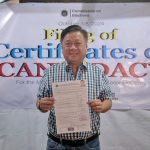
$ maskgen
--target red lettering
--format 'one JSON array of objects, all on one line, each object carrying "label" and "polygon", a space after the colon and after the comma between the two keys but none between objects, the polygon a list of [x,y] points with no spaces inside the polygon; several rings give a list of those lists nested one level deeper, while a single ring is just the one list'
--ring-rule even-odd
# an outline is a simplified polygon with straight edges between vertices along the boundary
[{"label": "red lettering", "polygon": [[[143,75],[138,75],[135,70],[137,66],[141,65],[143,68],[148,68],[146,67],[150,66],[150,64],[146,63],[136,63],[132,64],[129,68],[129,71],[132,76],[137,78],[146,76],[147,74],[148,73],[144,73]],[[140,73],[142,72],[141,70]]]},{"label": "red lettering", "polygon": [[34,77],[31,71],[26,63],[23,63],[16,76],[14,77],[22,77],[21,74],[22,72],[26,72],[27,74],[26,78],[27,77]]},{"label": "red lettering", "polygon": [[15,65],[14,63],[4,62],[6,63],[1,63],[0,66],[0,76],[5,77],[11,77],[16,73],[13,73],[9,75],[4,74],[3,67],[7,65],[11,66],[12,69],[13,67],[14,69]]},{"label": "red lettering", "polygon": [[111,77],[117,77],[115,74],[119,72],[120,73],[122,74],[122,77],[129,77],[124,68],[122,64],[120,63],[118,63],[112,74],[113,75],[108,76]]},{"label": "red lettering", "polygon": [[[37,73],[36,77],[42,77],[40,70],[42,69],[43,70],[47,69],[46,68],[43,64],[39,63],[33,63],[37,65]],[[43,72],[43,71],[42,70],[42,72]]]},{"label": "red lettering", "polygon": [[[131,64],[128,69],[129,70],[125,70],[125,69],[123,65],[124,64],[118,63],[115,68],[112,72],[111,74],[110,69],[110,67],[113,67],[103,63],[92,63],[95,64],[102,66],[106,75],[108,75],[108,77],[119,77],[118,73],[122,74],[119,76],[123,77],[127,77],[131,76],[137,78],[144,77],[148,75],[148,69],[146,73],[146,69],[147,67],[147,70],[150,65],[150,63],[138,63]],[[27,63],[23,63],[20,68],[18,72],[16,73],[13,71],[17,64],[9,62],[3,62],[5,63],[0,63],[0,76],[3,77],[25,77],[24,73],[25,75],[26,73],[26,77],[42,77],[43,75],[43,71],[48,67],[41,63],[33,63],[35,64],[37,69],[36,68],[35,75],[33,72],[34,70],[30,68],[28,64]],[[47,65],[51,66],[56,63],[47,63]],[[32,63],[31,65],[33,65]],[[32,67],[33,69],[33,66]],[[16,72],[16,69],[15,70]]]}]

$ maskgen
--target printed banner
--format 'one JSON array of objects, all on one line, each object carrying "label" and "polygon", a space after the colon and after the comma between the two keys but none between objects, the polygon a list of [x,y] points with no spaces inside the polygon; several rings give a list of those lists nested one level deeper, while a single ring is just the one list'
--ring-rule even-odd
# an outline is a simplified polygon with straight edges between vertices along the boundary
[{"label": "printed banner", "polygon": [[62,29],[73,24],[77,24],[83,27],[89,32],[88,47],[88,51],[86,56],[86,60],[95,64],[105,71],[106,74],[109,79],[113,94],[113,109],[133,109],[137,108],[144,109],[150,109],[150,58],[150,8],[150,3],[93,3],[91,4],[85,3],[28,3],[20,4],[0,4],[0,109],[15,108],[35,108],[36,96],[40,80],[44,70],[55,63],[63,62],[62,48],[60,42],[60,36]]}]

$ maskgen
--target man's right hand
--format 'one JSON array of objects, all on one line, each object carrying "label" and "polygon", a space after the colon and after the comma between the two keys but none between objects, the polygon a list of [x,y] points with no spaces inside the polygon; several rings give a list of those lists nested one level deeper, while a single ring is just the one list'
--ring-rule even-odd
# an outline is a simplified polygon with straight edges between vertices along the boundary
[{"label": "man's right hand", "polygon": [[45,97],[37,101],[37,106],[40,111],[45,112],[49,111],[53,106],[54,108],[54,101],[55,101],[54,97]]}]

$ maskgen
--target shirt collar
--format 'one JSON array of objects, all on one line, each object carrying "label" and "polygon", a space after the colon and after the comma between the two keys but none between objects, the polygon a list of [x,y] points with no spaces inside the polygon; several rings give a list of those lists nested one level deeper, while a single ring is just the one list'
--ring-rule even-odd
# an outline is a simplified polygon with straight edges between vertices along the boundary
[{"label": "shirt collar", "polygon": [[[80,66],[81,71],[82,69],[86,71],[87,69],[87,62],[84,60],[82,64]],[[66,69],[67,73],[71,68],[68,63],[69,62],[65,61],[64,62]]]}]

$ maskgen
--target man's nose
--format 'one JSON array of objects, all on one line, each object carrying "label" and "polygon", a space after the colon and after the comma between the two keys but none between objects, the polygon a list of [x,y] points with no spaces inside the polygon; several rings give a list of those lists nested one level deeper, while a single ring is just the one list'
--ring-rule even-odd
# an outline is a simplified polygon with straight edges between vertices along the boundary
[{"label": "man's nose", "polygon": [[73,43],[70,45],[70,49],[76,49],[77,47],[75,43]]}]

